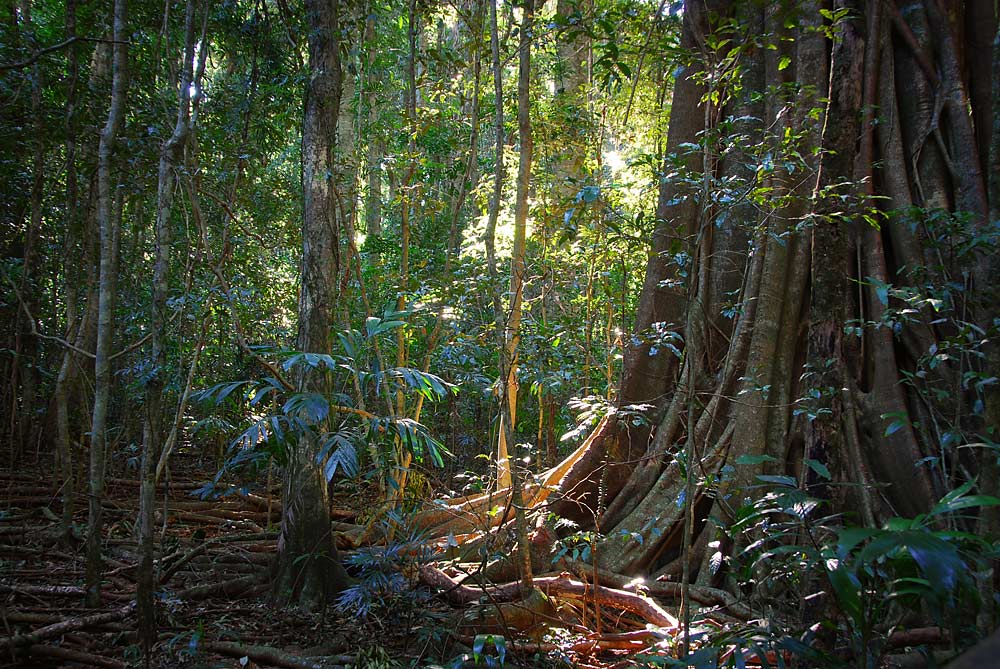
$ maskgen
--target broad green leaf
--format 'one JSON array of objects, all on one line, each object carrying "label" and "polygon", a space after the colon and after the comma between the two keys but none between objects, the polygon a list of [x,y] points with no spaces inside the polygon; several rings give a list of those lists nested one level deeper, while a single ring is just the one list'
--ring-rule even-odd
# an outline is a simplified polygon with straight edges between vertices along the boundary
[{"label": "broad green leaf", "polygon": [[814,459],[805,458],[804,461],[816,474],[825,479],[830,480],[832,478],[828,468],[822,463]]}]

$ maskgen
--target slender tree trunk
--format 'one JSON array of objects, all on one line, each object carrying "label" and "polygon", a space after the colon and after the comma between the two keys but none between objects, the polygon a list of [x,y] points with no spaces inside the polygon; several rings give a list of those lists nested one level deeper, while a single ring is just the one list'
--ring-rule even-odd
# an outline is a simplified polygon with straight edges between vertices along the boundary
[{"label": "slender tree trunk", "polygon": [[116,0],[114,7],[114,26],[113,69],[110,106],[106,123],[101,133],[98,155],[98,173],[97,222],[100,235],[100,273],[98,298],[97,341],[95,355],[95,390],[91,430],[89,488],[89,516],[86,552],[86,604],[93,607],[100,605],[100,590],[103,567],[102,549],[104,481],[107,451],[106,426],[111,390],[111,355],[116,275],[115,240],[118,235],[116,228],[120,223],[113,214],[112,175],[112,152],[123,114],[126,90],[127,45],[126,6],[125,0]]},{"label": "slender tree trunk", "polygon": [[382,232],[382,176],[381,163],[384,152],[384,143],[377,128],[378,115],[377,96],[374,84],[376,52],[376,17],[373,9],[370,8],[365,20],[365,30],[364,34],[368,88],[365,97],[367,108],[368,141],[366,162],[367,166],[367,188],[365,214],[366,234],[372,236],[380,236]]},{"label": "slender tree trunk", "polygon": [[[303,217],[303,252],[298,316],[299,320],[298,349],[303,352],[330,353],[333,319],[340,267],[339,244],[340,231],[336,226],[334,183],[336,124],[341,96],[341,77],[339,17],[341,9],[340,0],[308,0],[306,6],[309,34],[309,78],[304,109],[302,149]],[[278,568],[274,592],[278,604],[295,601],[305,608],[316,609],[326,605],[335,593],[347,586],[347,574],[340,562],[330,523],[327,484],[321,463],[317,462],[318,445],[313,437],[303,434],[290,454],[285,476]],[[301,370],[297,383],[297,390],[329,394],[329,381],[325,372]]]},{"label": "slender tree trunk", "polygon": [[[56,429],[55,438],[62,482],[62,498],[63,502],[59,534],[68,538],[71,532],[75,500],[75,485],[70,430],[69,405],[66,384],[70,365],[74,352],[67,349],[63,354],[55,386],[53,402],[55,406]],[[78,192],[76,162],[76,93],[78,73],[78,51],[75,43],[68,47],[68,68],[65,127],[66,174],[65,207],[66,214],[64,252],[64,258],[76,257],[76,247],[79,242],[78,219]],[[71,277],[73,269],[69,261],[64,263],[63,292],[66,306],[65,317],[65,338],[70,339],[76,328],[76,304],[77,288]],[[76,0],[68,0],[66,6],[65,33],[67,40],[76,36]]]},{"label": "slender tree trunk", "polygon": [[531,51],[531,32],[533,28],[533,0],[526,0],[522,5],[522,20],[519,32],[518,115],[519,162],[515,203],[514,232],[510,279],[510,305],[504,329],[504,341],[501,368],[503,394],[510,416],[510,434],[505,430],[500,431],[498,443],[498,481],[501,488],[511,485],[512,468],[509,452],[515,445],[508,440],[513,436],[516,425],[519,384],[517,378],[518,352],[526,275],[526,230],[529,213],[529,197],[533,144],[530,113]]},{"label": "slender tree trunk", "polygon": [[[18,308],[15,329],[14,355],[16,363],[12,367],[12,387],[15,405],[20,399],[19,406],[12,407],[12,419],[16,425],[12,439],[12,451],[18,455],[23,454],[30,445],[37,430],[34,418],[35,401],[39,379],[38,368],[38,340],[32,331],[34,327],[28,320],[25,310],[37,321],[39,317],[35,274],[39,272],[39,241],[44,193],[45,151],[42,102],[43,83],[40,64],[36,60],[31,69],[32,144],[33,148],[29,219],[24,238],[20,293],[26,308]],[[30,2],[24,0],[21,4],[20,12],[25,31],[30,34],[33,45],[38,39],[33,24]]]},{"label": "slender tree trunk", "polygon": [[159,164],[155,229],[155,263],[153,268],[151,317],[150,321],[152,373],[147,383],[142,458],[142,473],[139,498],[139,542],[140,562],[137,574],[137,609],[144,666],[150,667],[153,645],[156,640],[156,615],[154,597],[155,583],[153,534],[155,499],[155,472],[161,449],[163,436],[162,415],[162,398],[167,368],[165,349],[171,237],[171,213],[173,194],[177,186],[177,170],[190,127],[190,91],[193,79],[195,40],[195,0],[186,0],[183,61],[177,88],[178,104],[177,115],[173,132],[161,148]]},{"label": "slender tree trunk", "polygon": [[[503,75],[499,39],[497,14],[495,3],[490,4],[490,23],[492,70],[494,89],[495,109],[494,124],[495,142],[494,157],[495,163],[492,196],[489,203],[488,220],[484,239],[497,338],[497,345],[503,350],[503,326],[502,319],[503,309],[500,297],[499,280],[495,251],[496,229],[501,205],[504,176],[504,154],[505,144],[503,98]],[[506,461],[506,457],[498,457],[498,472],[502,472]],[[505,482],[509,485],[509,478],[505,479],[498,474],[498,485],[502,488]],[[501,368],[501,379],[504,383],[506,378]]]}]

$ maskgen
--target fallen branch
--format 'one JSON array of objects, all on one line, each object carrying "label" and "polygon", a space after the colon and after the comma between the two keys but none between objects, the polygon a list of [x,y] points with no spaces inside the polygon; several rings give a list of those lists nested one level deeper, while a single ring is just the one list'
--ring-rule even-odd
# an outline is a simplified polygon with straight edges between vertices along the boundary
[{"label": "fallen branch", "polygon": [[925,627],[906,630],[895,630],[888,636],[887,645],[892,648],[923,645],[926,644],[949,643],[951,639],[950,633],[946,630],[939,627]]},{"label": "fallen branch", "polygon": [[332,669],[354,662],[355,656],[338,656],[322,661],[303,658],[268,646],[252,645],[246,645],[230,642],[206,642],[201,645],[204,650],[230,657],[241,659],[246,657],[256,663],[289,669]]},{"label": "fallen branch", "polygon": [[36,644],[28,647],[27,651],[29,655],[54,658],[69,662],[112,669],[125,669],[127,665],[119,660],[76,650],[60,647]]},{"label": "fallen branch", "polygon": [[224,535],[205,541],[186,553],[176,552],[163,558],[160,564],[165,565],[172,562],[164,571],[160,578],[160,585],[167,583],[174,574],[193,559],[203,554],[211,547],[225,543],[242,542],[253,542],[269,540],[274,540],[279,536],[277,531],[261,532],[248,534]]},{"label": "fallen branch", "polygon": [[134,609],[134,601],[129,604],[113,611],[72,618],[40,628],[29,634],[18,634],[11,637],[0,638],[0,650],[12,647],[20,647],[36,645],[45,640],[58,637],[66,633],[121,620],[127,617]]},{"label": "fallen branch", "polygon": [[[207,484],[203,482],[192,482],[180,481],[168,483],[162,481],[156,485],[157,491],[163,491],[168,488],[173,491],[191,491],[201,489]],[[138,480],[118,478],[108,478],[107,483],[108,487],[119,486],[126,486],[138,488],[141,482]]]},{"label": "fallen branch", "polygon": [[[651,599],[634,593],[603,586],[597,586],[572,579],[569,573],[564,573],[557,576],[535,578],[533,582],[535,587],[551,596],[574,598],[598,603],[634,613],[653,625],[671,628],[677,627],[678,620]],[[446,598],[453,603],[463,605],[479,601],[483,594],[483,590],[460,584],[438,568],[427,566],[420,569],[419,578],[422,583],[443,590]],[[520,596],[520,583],[514,582],[486,588],[490,597],[496,601],[512,601]]]},{"label": "fallen branch", "polygon": [[202,599],[219,594],[232,598],[243,595],[250,591],[255,590],[264,583],[265,574],[261,573],[221,582],[191,587],[174,592],[174,596],[182,600]]}]

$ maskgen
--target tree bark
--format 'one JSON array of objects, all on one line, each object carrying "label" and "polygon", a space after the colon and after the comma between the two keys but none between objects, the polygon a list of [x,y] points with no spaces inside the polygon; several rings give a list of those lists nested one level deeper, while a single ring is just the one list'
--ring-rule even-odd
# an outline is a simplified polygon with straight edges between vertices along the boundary
[{"label": "tree bark", "polygon": [[98,297],[97,338],[95,357],[95,388],[91,431],[89,485],[89,516],[86,552],[86,604],[91,607],[100,605],[100,585],[103,568],[102,549],[104,481],[107,451],[106,426],[111,390],[111,352],[117,267],[116,242],[120,220],[113,214],[112,175],[112,152],[123,115],[126,91],[127,44],[126,39],[126,0],[116,0],[114,6],[113,33],[114,37],[111,97],[106,123],[101,133],[98,154],[98,173],[97,220],[100,236],[100,273]]},{"label": "tree bark", "polygon": [[[162,398],[167,370],[165,344],[169,287],[172,201],[178,178],[176,171],[181,161],[185,143],[190,129],[191,103],[190,91],[194,80],[195,44],[195,0],[187,0],[182,63],[177,89],[178,106],[175,124],[171,135],[161,147],[158,176],[155,228],[155,259],[152,282],[152,299],[150,325],[152,370],[147,381],[139,501],[139,565],[137,573],[137,609],[144,666],[149,668],[152,658],[152,648],[156,641],[156,617],[154,593],[156,583],[153,542],[155,498],[155,475],[163,441]],[[201,43],[202,50],[207,49],[207,44]]]},{"label": "tree bark", "polygon": [[[332,328],[340,266],[340,230],[336,227],[335,198],[334,190],[336,125],[341,97],[341,69],[339,32],[340,0],[307,0],[306,7],[309,30],[309,79],[305,102],[302,145],[303,221],[303,247],[300,295],[298,309],[299,330],[297,344],[299,351],[329,354],[332,343]],[[292,448],[285,474],[278,569],[273,591],[277,604],[296,602],[307,609],[320,609],[347,585],[347,574],[340,562],[330,523],[327,486],[321,462],[317,462],[318,446],[314,438],[306,433]],[[297,380],[297,391],[329,394],[329,381],[324,372],[302,370]]]}]

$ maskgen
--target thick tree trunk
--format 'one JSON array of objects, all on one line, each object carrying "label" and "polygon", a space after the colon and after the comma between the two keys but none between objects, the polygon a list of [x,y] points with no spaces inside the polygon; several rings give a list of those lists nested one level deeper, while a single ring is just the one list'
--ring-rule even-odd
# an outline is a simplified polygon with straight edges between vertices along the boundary
[{"label": "thick tree trunk", "polygon": [[[940,471],[917,463],[940,454],[945,468],[958,457],[939,444],[928,421],[914,427],[938,400],[900,379],[933,350],[937,314],[923,313],[894,334],[890,321],[901,307],[883,286],[902,284],[925,290],[913,265],[934,265],[920,276],[932,281],[954,270],[933,257],[906,219],[910,203],[971,212],[973,229],[983,220],[985,181],[976,166],[982,140],[970,111],[982,110],[965,92],[960,65],[973,57],[935,3],[907,3],[898,14],[880,4],[865,5],[861,15],[833,26],[834,42],[826,40],[818,3],[798,2],[792,7],[767,6],[764,32],[780,38],[773,50],[747,46],[741,57],[744,90],[769,90],[762,102],[734,96],[718,118],[699,107],[706,89],[698,69],[683,71],[675,83],[670,132],[671,149],[698,143],[728,117],[726,129],[753,126],[756,114],[768,132],[765,148],[754,148],[753,130],[743,130],[736,153],[727,149],[717,161],[708,152],[689,151],[668,165],[675,172],[662,183],[660,220],[639,305],[637,333],[658,329],[661,336],[634,340],[626,353],[621,404],[653,404],[650,426],[626,426],[624,417],[605,423],[562,481],[553,511],[582,522],[597,516],[606,535],[641,537],[641,541],[607,541],[598,552],[596,563],[626,574],[679,575],[687,569],[715,570],[703,556],[712,538],[702,528],[717,500],[724,500],[723,516],[761,488],[760,474],[792,475],[812,494],[829,500],[835,509],[858,509],[851,521],[873,525],[894,514],[913,515],[925,510],[946,490]],[[727,282],[724,257],[739,237],[753,239],[731,331],[713,327]],[[711,64],[702,3],[685,6],[683,46],[702,55],[691,62]],[[875,229],[863,219],[883,194],[898,212]],[[683,327],[686,347],[683,364],[660,343]],[[734,18],[754,35],[761,19],[751,8],[739,7]],[[698,469],[696,490],[686,489],[686,461]],[[688,251],[684,277],[666,260]],[[614,462],[628,477],[616,498]],[[703,179],[707,187],[701,203],[688,185]],[[862,339],[844,335],[850,323],[861,323]],[[996,298],[984,295],[984,314],[995,313]],[[721,186],[746,197],[717,198]],[[685,508],[695,510],[687,525],[694,533],[685,539]],[[721,1],[711,8],[722,18],[730,12]],[[718,484],[724,465],[736,467]],[[973,271],[987,277],[986,262]],[[674,456],[686,441],[684,457]],[[695,282],[689,298],[682,290]]]}]

